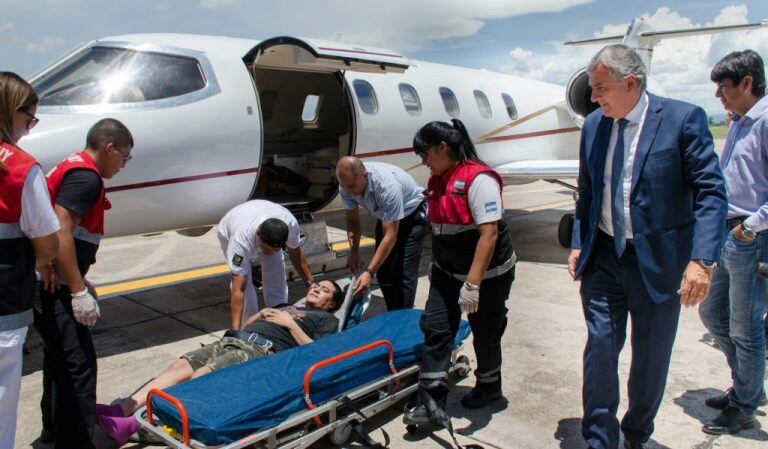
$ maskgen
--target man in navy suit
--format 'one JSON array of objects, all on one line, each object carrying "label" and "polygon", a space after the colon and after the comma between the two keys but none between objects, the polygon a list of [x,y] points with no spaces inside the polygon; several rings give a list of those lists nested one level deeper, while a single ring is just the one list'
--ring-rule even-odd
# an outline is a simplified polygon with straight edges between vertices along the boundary
[{"label": "man in navy suit", "polygon": [[[645,91],[646,71],[643,61],[635,51],[623,45],[612,45],[604,48],[594,56],[587,67],[593,100],[602,107],[586,117],[581,133],[579,187],[572,250],[568,260],[569,273],[582,281],[580,292],[589,337],[584,352],[582,434],[592,449],[618,449],[620,431],[624,432],[625,449],[644,448],[654,429],[653,421],[662,399],[681,306],[694,306],[706,298],[713,268],[718,260],[727,207],[725,187],[704,112],[701,108],[675,100],[655,96]],[[616,417],[619,400],[618,358],[625,340],[628,315],[632,317],[631,324],[632,357],[628,387],[629,407],[621,422]]]}]

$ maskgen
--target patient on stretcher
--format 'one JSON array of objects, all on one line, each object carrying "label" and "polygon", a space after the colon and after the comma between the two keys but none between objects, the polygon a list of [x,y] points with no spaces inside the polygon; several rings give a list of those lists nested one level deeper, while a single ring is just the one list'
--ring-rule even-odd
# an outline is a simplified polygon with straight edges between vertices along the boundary
[{"label": "patient on stretcher", "polygon": [[161,374],[140,388],[132,395],[112,405],[97,404],[98,421],[106,434],[122,444],[139,428],[131,415],[145,404],[148,391],[152,389],[163,389],[206,374],[290,348],[310,343],[339,330],[339,321],[333,313],[343,304],[344,293],[335,281],[325,280],[311,285],[308,290],[305,305],[298,307],[285,305],[261,310],[246,321],[241,330],[228,329],[220,340],[185,354],[175,361]]}]

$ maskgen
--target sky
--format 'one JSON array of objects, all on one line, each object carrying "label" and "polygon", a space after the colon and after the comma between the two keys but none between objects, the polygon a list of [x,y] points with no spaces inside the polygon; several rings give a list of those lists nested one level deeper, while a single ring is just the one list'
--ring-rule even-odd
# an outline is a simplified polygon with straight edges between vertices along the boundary
[{"label": "sky", "polygon": [[[82,43],[110,35],[153,32],[170,32],[220,35],[258,39],[287,34],[388,48],[415,59],[494,71],[543,80],[564,85],[574,72],[582,68],[600,46],[565,47],[561,44],[568,40],[623,33],[632,18],[643,17],[649,25],[658,30],[756,22],[768,19],[768,1],[656,0],[505,0],[389,0],[385,1],[350,0],[140,0],[105,2],[98,0],[0,0],[0,70],[10,70],[27,77]],[[667,95],[702,105],[712,117],[722,117],[723,112],[709,77],[710,70],[718,60],[731,51],[751,48],[768,58],[768,29],[666,40],[656,45],[650,74],[666,91]]]}]

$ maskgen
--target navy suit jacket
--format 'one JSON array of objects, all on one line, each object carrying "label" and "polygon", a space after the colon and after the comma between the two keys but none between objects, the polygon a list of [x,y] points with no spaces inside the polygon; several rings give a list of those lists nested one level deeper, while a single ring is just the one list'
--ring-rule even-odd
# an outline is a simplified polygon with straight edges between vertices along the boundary
[{"label": "navy suit jacket", "polygon": [[[685,269],[691,258],[718,261],[727,210],[727,199],[724,181],[708,127],[706,114],[701,108],[679,101],[655,96],[648,93],[648,108],[636,151],[629,201],[633,238],[641,276],[651,298],[656,303],[679,297],[677,293]],[[576,268],[576,278],[580,276],[589,264],[596,238],[602,206],[606,158],[613,121],[598,109],[586,117],[581,134],[578,191],[572,247],[582,249]]]}]

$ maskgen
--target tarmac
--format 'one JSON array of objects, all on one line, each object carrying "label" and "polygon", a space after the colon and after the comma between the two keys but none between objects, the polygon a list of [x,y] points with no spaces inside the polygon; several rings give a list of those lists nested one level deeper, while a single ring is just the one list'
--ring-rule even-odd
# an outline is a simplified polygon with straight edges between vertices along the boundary
[{"label": "tarmac", "polygon": [[[461,444],[476,443],[488,448],[545,448],[582,449],[587,447],[580,434],[582,355],[586,334],[577,284],[570,279],[565,263],[569,251],[557,243],[557,226],[561,215],[573,210],[572,192],[562,187],[541,181],[531,184],[505,187],[505,216],[520,260],[510,297],[507,302],[509,323],[503,339],[503,388],[506,399],[481,410],[465,410],[459,404],[459,399],[474,385],[472,375],[453,386],[448,407]],[[98,401],[107,403],[128,394],[161,371],[181,354],[217,339],[228,326],[228,275],[224,273],[162,287],[103,296],[100,302],[102,317],[92,331],[99,359]],[[664,399],[649,448],[700,449],[718,448],[741,449],[766,448],[768,419],[762,409],[758,418],[760,426],[733,436],[711,436],[700,432],[701,425],[718,414],[703,405],[704,398],[722,391],[730,384],[729,371],[722,353],[713,347],[695,309],[683,309]],[[214,230],[200,237],[184,237],[174,233],[106,239],[89,278],[99,285],[223,264],[222,255]],[[28,337],[29,354],[25,354],[16,448],[45,449],[52,446],[40,443],[41,420],[39,408],[42,380],[42,342],[32,329]],[[374,439],[382,439],[380,427],[390,436],[389,448],[450,448],[450,437],[446,431],[407,433],[402,420],[402,404],[398,404],[365,423]],[[425,273],[431,245],[426,241],[416,306],[424,306],[429,287]],[[336,228],[343,228],[343,211],[331,211],[315,216]],[[622,385],[627,381],[630,350],[628,341],[620,361]],[[96,447],[112,449],[120,447],[96,428]],[[291,299],[299,299],[303,289],[299,282],[290,282]],[[338,229],[328,234],[333,242],[344,240]],[[623,388],[619,417],[626,408],[626,392]],[[475,366],[471,343],[463,349]],[[353,439],[342,447],[361,448],[360,443]],[[320,442],[314,448],[331,448],[331,443]],[[128,442],[123,448],[146,447]],[[372,220],[363,227],[372,231]],[[329,275],[340,276],[346,273],[342,270]]]}]

